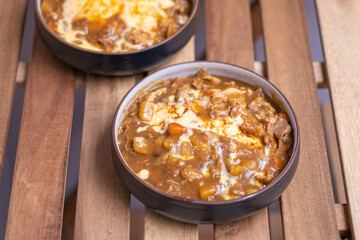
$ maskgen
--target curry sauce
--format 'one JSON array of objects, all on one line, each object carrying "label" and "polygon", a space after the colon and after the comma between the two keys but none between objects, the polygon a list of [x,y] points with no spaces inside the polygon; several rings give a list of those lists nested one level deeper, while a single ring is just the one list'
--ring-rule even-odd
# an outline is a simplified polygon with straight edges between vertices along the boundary
[{"label": "curry sauce", "polygon": [[83,48],[96,51],[115,52],[122,52],[135,51],[150,47],[165,40],[177,32],[188,20],[191,10],[191,2],[188,0],[42,0],[41,5],[41,10],[45,20],[51,29],[67,42]]},{"label": "curry sauce", "polygon": [[287,163],[290,157],[289,149],[292,145],[293,135],[289,117],[264,94],[261,88],[255,88],[235,80],[211,75],[204,68],[195,75],[164,80],[144,93],[129,107],[118,131],[119,148],[125,160],[134,172],[142,179],[162,190],[169,193],[186,198],[212,201],[239,198],[255,192],[269,184],[280,173]]}]

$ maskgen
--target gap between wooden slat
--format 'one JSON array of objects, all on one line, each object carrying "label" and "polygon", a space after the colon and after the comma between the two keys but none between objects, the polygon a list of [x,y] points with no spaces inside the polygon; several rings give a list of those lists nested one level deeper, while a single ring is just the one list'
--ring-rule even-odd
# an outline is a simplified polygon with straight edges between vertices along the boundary
[{"label": "gap between wooden slat", "polygon": [[24,88],[25,86],[27,74],[28,63],[23,61],[19,61],[17,67],[16,75],[15,80],[17,89],[18,88]]},{"label": "gap between wooden slat", "polygon": [[252,29],[253,39],[254,41],[263,34],[262,24],[261,19],[260,4],[258,0],[255,0],[251,5],[251,15]]},{"label": "gap between wooden slat", "polygon": [[334,188],[334,194],[338,203],[342,203],[342,204],[346,203],[346,195],[341,163],[338,145],[336,132],[331,103],[324,103],[320,105],[321,109],[324,126],[325,134],[325,138],[327,146],[327,149],[330,166],[330,170],[332,174],[332,180]]},{"label": "gap between wooden slat", "polygon": [[80,70],[77,70],[76,68],[75,72],[76,76],[75,81],[75,87],[78,88],[86,88],[86,79],[87,73]]},{"label": "gap between wooden slat", "polygon": [[74,237],[75,215],[76,211],[76,209],[77,193],[75,190],[66,200],[64,206],[63,224],[62,229],[61,240],[72,240]]},{"label": "gap between wooden slat", "polygon": [[349,210],[347,204],[336,204],[334,205],[335,211],[337,224],[339,231],[339,233],[342,238],[351,237],[351,230],[350,225]]},{"label": "gap between wooden slat", "polygon": [[270,239],[282,240],[284,239],[283,228],[283,222],[282,218],[281,205],[280,198],[278,198],[268,206],[269,225],[270,231]]},{"label": "gap between wooden slat", "polygon": [[141,203],[136,197],[131,194],[131,198],[130,203],[131,201],[130,218],[130,239],[133,240],[140,240],[144,239],[144,213],[145,209],[144,204]]}]

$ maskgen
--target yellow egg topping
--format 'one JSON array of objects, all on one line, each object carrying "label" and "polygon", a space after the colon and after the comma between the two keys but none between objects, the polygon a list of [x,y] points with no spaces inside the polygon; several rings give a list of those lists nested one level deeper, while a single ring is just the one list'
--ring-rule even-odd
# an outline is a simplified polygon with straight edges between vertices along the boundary
[{"label": "yellow egg topping", "polygon": [[190,9],[190,3],[186,0],[65,0],[62,5],[55,0],[43,0],[41,7],[45,18],[51,28],[66,41],[90,50],[118,52],[139,50],[153,45],[160,42],[175,33],[187,21]]}]

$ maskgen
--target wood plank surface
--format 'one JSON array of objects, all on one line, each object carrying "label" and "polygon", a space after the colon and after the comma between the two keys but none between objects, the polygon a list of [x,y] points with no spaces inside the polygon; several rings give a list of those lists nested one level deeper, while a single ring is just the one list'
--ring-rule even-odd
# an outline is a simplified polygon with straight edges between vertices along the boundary
[{"label": "wood plank surface", "polygon": [[284,94],[292,105],[297,116],[300,130],[301,144],[299,165],[293,180],[281,198],[285,239],[338,239],[339,235],[336,223],[330,177],[320,113],[319,104],[312,65],[303,1],[299,0],[290,1],[286,0],[276,0],[272,1],[262,0],[261,6],[269,80],[275,84]]},{"label": "wood plank surface", "polygon": [[[320,62],[312,62],[313,66],[315,81],[317,85],[318,88],[326,88],[328,84],[327,78],[325,72],[324,64]],[[267,75],[267,69],[266,64],[265,62],[255,61],[254,66],[254,72],[266,78],[268,78]]]},{"label": "wood plank surface", "polygon": [[250,10],[250,5],[248,0],[228,0],[224,1],[212,0],[205,1],[206,21],[206,38],[207,46],[206,50],[207,60],[214,61],[221,61],[242,66],[249,69],[254,69],[254,54],[252,34]]},{"label": "wood plank surface", "polygon": [[359,147],[360,143],[360,80],[359,82],[360,71],[360,0],[354,0],[340,1],[336,0],[316,0],[317,5],[325,59],[329,81],[337,131],[344,175],[347,194],[347,201],[351,217],[353,238],[360,239],[360,192],[359,185],[360,167],[359,163],[360,155]]},{"label": "wood plank surface", "polygon": [[7,136],[14,91],[15,77],[20,49],[23,23],[27,0],[14,0],[12,1],[6,1],[2,2],[0,10],[0,84],[0,180],[1,176],[4,154],[5,154],[6,140]]},{"label": "wood plank surface", "polygon": [[[251,24],[250,7],[248,0],[230,0],[224,1],[210,0],[206,2],[206,30],[207,52],[207,60],[221,61],[242,66],[252,70],[254,69],[254,56]],[[268,216],[267,208],[265,208],[255,215],[241,221],[225,224],[215,226],[215,239],[270,239]]]},{"label": "wood plank surface", "polygon": [[[159,214],[155,212],[149,208],[145,208],[145,215],[144,226],[145,224],[144,235],[146,240],[150,240],[155,239],[159,240],[163,239],[165,240],[169,239],[174,240],[198,239],[198,230],[197,225],[184,223],[172,220]],[[193,36],[190,41],[186,44],[184,48],[179,51],[170,61],[165,64],[165,66],[187,61],[191,61],[195,59],[194,38]]]},{"label": "wood plank surface", "polygon": [[74,74],[73,69],[56,59],[45,46],[41,39],[36,35],[33,48],[33,52],[29,67],[18,146],[13,179],[6,234],[6,239],[59,239],[61,235],[67,165],[74,96]]},{"label": "wood plank surface", "polygon": [[116,172],[111,155],[111,130],[113,117],[116,109],[120,101],[126,93],[135,83],[135,76],[127,77],[115,77],[97,76],[89,74],[87,77],[84,122],[80,166],[75,225],[75,239],[84,239],[88,240],[95,239],[129,239],[130,231],[130,194],[121,181]]},{"label": "wood plank surface", "polygon": [[163,216],[156,212],[148,208],[145,208],[145,221],[144,240],[154,240],[152,239],[160,240],[169,240],[167,239],[176,240],[184,240],[188,239],[190,240],[194,240],[198,239],[198,230],[197,225],[193,224],[188,224],[173,220]]}]

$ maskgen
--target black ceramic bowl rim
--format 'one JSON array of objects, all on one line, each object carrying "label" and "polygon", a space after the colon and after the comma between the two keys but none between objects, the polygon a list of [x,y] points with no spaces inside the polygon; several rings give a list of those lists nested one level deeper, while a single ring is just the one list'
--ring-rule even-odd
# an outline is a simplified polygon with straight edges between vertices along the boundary
[{"label": "black ceramic bowl rim", "polygon": [[194,0],[194,3],[191,10],[191,13],[186,23],[174,34],[168,38],[165,39],[165,40],[154,45],[149,47],[134,51],[120,52],[113,52],[97,51],[91,50],[84,48],[79,47],[76,45],[70,43],[61,38],[58,34],[53,31],[46,22],[42,14],[41,7],[41,1],[43,0],[36,0],[35,5],[35,11],[37,16],[41,23],[50,34],[58,40],[69,47],[78,50],[82,51],[96,54],[111,55],[127,55],[131,56],[133,54],[137,54],[150,50],[159,46],[165,44],[172,39],[176,37],[188,26],[198,10],[199,0]]},{"label": "black ceramic bowl rim", "polygon": [[[219,62],[205,61],[196,61],[194,62],[185,62],[169,66],[161,69],[149,75],[132,87],[123,98],[117,108],[114,117],[112,127],[112,133],[113,148],[115,149],[117,156],[121,163],[132,176],[135,179],[150,190],[167,198],[184,202],[191,202],[191,204],[197,204],[209,206],[222,205],[237,203],[247,200],[263,193],[264,192],[276,187],[277,183],[282,180],[293,164],[296,164],[296,160],[300,145],[300,139],[298,122],[293,110],[293,109],[285,97],[274,85],[258,74],[245,68],[231,64]],[[198,67],[191,67],[195,64],[205,64],[212,64],[221,65],[225,71],[230,70],[225,67],[237,68],[243,71],[245,71],[262,79],[262,81],[283,98],[282,103],[286,105],[289,110],[294,120],[292,124],[294,134],[294,139],[291,156],[286,166],[276,178],[269,184],[265,187],[249,195],[242,197],[229,200],[211,201],[184,198],[166,192],[159,189],[138,177],[136,173],[129,167],[122,154],[118,146],[117,137],[118,128],[116,130],[116,122],[119,115],[119,111],[128,95],[142,82],[154,75],[170,69],[180,65],[190,65],[190,68],[194,68],[198,69]],[[153,82],[137,90],[136,98],[139,92],[144,90],[155,83]],[[129,106],[135,99],[128,101],[128,105],[124,107],[124,112],[126,112]],[[156,81],[166,80],[164,78]]]}]

